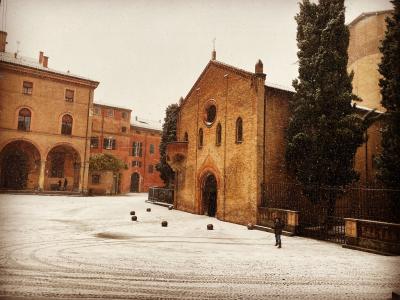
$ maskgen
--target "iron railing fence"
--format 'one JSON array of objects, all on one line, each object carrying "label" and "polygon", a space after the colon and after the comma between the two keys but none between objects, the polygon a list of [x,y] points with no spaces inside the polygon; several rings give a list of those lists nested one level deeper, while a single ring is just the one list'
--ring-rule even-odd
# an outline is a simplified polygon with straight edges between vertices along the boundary
[{"label": "iron railing fence", "polygon": [[[400,190],[396,190],[376,188],[350,187],[344,190],[337,188],[324,188],[310,187],[304,190],[300,185],[288,183],[272,183],[266,185],[265,196],[261,201],[261,207],[277,208],[293,210],[315,214],[329,215],[337,217],[366,219],[387,222],[400,223]],[[328,213],[328,205],[326,199],[336,197],[334,209],[332,213]]]},{"label": "iron railing fence", "polygon": [[[344,218],[352,218],[363,219],[387,222],[400,223],[400,190],[395,190],[376,188],[351,187],[344,190],[336,188],[309,187],[304,190],[300,185],[288,183],[272,183],[265,186],[264,196],[261,200],[261,207],[276,208],[299,211],[299,226],[298,230],[300,235],[324,240],[328,240],[340,243],[344,243]],[[335,206],[330,208],[327,199],[336,197]]]},{"label": "iron railing fence", "polygon": [[157,187],[151,187],[149,188],[148,199],[149,201],[160,202],[171,204],[173,204],[174,200],[174,190],[172,189]]}]

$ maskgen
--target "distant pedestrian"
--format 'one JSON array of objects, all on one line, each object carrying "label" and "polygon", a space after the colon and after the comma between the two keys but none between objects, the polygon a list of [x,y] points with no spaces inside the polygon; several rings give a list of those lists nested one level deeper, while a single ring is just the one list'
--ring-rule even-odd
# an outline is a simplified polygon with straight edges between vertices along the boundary
[{"label": "distant pedestrian", "polygon": [[283,221],[278,217],[276,217],[274,221],[274,230],[276,242],[275,246],[278,246],[278,248],[281,248],[281,237],[282,231],[285,225]]},{"label": "distant pedestrian", "polygon": [[64,183],[64,191],[66,191],[68,183],[67,178],[65,178]]},{"label": "distant pedestrian", "polygon": [[57,190],[60,191],[61,189],[62,183],[60,179],[58,182],[58,185]]}]

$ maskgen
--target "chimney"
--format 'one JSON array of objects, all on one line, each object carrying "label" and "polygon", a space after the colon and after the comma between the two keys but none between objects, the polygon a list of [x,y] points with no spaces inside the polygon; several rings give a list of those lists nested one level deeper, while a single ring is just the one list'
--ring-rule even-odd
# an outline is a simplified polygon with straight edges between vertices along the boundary
[{"label": "chimney", "polygon": [[263,64],[261,60],[259,59],[255,66],[255,73],[258,74],[264,74],[263,71]]},{"label": "chimney", "polygon": [[43,51],[40,51],[39,54],[39,64],[41,64],[42,66],[43,62],[43,58],[44,54]]},{"label": "chimney", "polygon": [[48,68],[48,58],[50,57],[46,56],[43,56],[43,67]]},{"label": "chimney", "polygon": [[216,60],[216,53],[215,48],[212,52],[211,60]]},{"label": "chimney", "polygon": [[6,40],[7,36],[7,32],[4,31],[0,31],[0,52],[5,52],[5,50],[7,42]]}]

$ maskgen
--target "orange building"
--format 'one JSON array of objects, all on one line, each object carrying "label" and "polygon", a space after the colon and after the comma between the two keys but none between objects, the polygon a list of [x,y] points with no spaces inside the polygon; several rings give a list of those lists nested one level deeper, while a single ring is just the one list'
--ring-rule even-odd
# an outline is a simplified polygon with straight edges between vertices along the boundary
[{"label": "orange building", "polygon": [[[99,153],[108,153],[120,159],[127,165],[129,165],[130,131],[130,124],[131,110],[119,107],[97,104],[93,104],[92,131],[90,146],[90,151],[91,155]],[[110,180],[104,180],[105,175],[98,172],[90,172],[89,187],[93,193],[102,194],[112,194],[129,191],[130,183],[129,169],[122,169],[119,174],[114,177],[110,184]]]},{"label": "orange building", "polygon": [[131,179],[130,192],[147,192],[151,186],[162,186],[163,184],[159,173],[156,169],[156,165],[159,163],[160,159],[159,147],[161,140],[161,135],[160,124],[143,121],[135,119],[131,126],[131,137],[132,153],[131,151],[132,160],[130,165],[131,175]]},{"label": "orange building", "polygon": [[159,161],[159,145],[161,138],[161,133],[156,126],[149,124],[148,122],[135,120],[132,125],[130,122],[132,110],[123,108],[95,103],[93,107],[92,130],[91,143],[90,150],[92,155],[99,153],[107,153],[112,155],[123,161],[127,165],[125,169],[120,170],[119,174],[111,175],[107,172],[90,171],[89,187],[92,193],[99,194],[111,194],[133,192],[147,192],[150,186],[156,186],[163,185],[158,172],[154,167]]},{"label": "orange building", "polygon": [[89,164],[91,127],[91,120],[90,109],[92,105],[94,91],[99,82],[66,72],[57,71],[48,67],[48,57],[41,51],[37,60],[22,57],[15,53],[5,52],[7,32],[0,31],[0,185],[0,189],[55,190],[65,189],[70,192],[87,192]]}]

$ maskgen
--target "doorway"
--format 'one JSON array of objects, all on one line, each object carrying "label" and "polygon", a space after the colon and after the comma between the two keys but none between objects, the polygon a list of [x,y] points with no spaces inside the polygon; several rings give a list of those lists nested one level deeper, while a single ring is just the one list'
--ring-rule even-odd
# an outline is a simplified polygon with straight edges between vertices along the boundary
[{"label": "doorway", "polygon": [[130,192],[135,192],[135,193],[139,192],[140,175],[136,172],[131,175],[131,179]]},{"label": "doorway", "polygon": [[203,214],[207,215],[211,217],[215,217],[216,216],[217,208],[217,182],[215,176],[212,174],[210,174],[205,178],[202,192],[203,210]]}]

